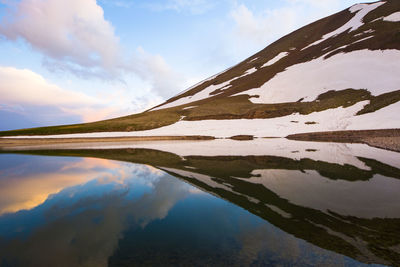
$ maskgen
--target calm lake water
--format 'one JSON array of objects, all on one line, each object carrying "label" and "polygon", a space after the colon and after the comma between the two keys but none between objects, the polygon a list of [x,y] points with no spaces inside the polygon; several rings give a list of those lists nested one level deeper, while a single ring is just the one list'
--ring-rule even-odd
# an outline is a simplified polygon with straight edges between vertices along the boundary
[{"label": "calm lake water", "polygon": [[57,147],[0,153],[0,266],[180,266],[362,266],[372,264],[398,265],[400,261],[400,153],[392,152],[359,145],[313,143],[278,140],[239,141],[221,140],[222,141],[127,144],[93,144],[72,149]]}]

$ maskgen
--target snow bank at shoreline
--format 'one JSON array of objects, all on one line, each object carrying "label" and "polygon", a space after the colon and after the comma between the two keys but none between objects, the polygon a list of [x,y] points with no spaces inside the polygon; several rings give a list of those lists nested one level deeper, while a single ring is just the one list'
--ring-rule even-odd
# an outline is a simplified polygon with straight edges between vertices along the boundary
[{"label": "snow bank at shoreline", "polygon": [[371,113],[355,116],[355,114],[365,106],[370,101],[363,101],[346,108],[341,107],[313,113],[307,115],[293,114],[288,116],[266,119],[213,120],[193,121],[179,121],[171,125],[150,130],[126,132],[101,132],[53,135],[19,136],[14,136],[11,138],[95,138],[118,137],[151,136],[191,136],[195,135],[212,136],[219,138],[225,138],[237,135],[251,135],[255,137],[285,137],[291,134],[313,132],[345,130],[389,129],[400,128],[400,120],[397,118],[400,113],[400,102],[391,105]]}]

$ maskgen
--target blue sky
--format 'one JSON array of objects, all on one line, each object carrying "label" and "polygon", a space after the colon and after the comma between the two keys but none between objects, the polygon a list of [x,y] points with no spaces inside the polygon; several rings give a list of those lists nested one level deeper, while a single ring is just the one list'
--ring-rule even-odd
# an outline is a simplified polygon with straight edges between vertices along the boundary
[{"label": "blue sky", "polygon": [[162,102],[193,84],[235,64],[248,57],[277,39],[304,25],[355,4],[357,0],[245,0],[241,1],[225,0],[216,1],[206,0],[155,0],[151,1],[123,0],[0,0],[0,130],[37,126],[85,122],[135,113],[144,110]]}]

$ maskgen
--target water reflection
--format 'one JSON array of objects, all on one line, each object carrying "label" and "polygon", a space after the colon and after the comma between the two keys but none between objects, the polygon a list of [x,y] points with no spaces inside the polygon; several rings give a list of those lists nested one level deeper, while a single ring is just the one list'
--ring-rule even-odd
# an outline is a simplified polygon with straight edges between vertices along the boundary
[{"label": "water reflection", "polygon": [[[340,151],[334,155],[325,152],[321,144],[311,152],[309,144],[302,143],[297,147],[268,144],[269,154],[262,153],[258,144],[256,149],[245,153],[238,148],[247,144],[250,149],[255,142],[238,142],[235,147],[213,142],[204,142],[202,156],[196,144],[184,143],[161,147],[163,151],[147,148],[97,148],[73,150],[40,150],[19,152],[40,155],[35,156],[0,154],[0,266],[85,266],[169,264],[228,265],[265,265],[269,264],[296,265],[360,265],[357,261],[367,263],[395,264],[400,261],[400,174],[398,153],[374,149],[362,146],[329,145],[329,151]],[[299,152],[282,155],[288,150]],[[346,155],[344,160],[336,155]],[[208,145],[213,143],[214,151]],[[183,149],[189,145],[192,149]]]},{"label": "water reflection", "polygon": [[[87,159],[65,158],[61,159],[49,158],[41,158],[25,156],[6,156],[2,155],[0,161],[8,163],[10,167],[1,169],[0,174],[2,178],[0,180],[0,215],[10,212],[16,212],[20,210],[33,208],[44,202],[51,194],[55,194],[65,188],[84,183],[93,179],[100,175],[104,180],[111,175],[106,168],[118,170],[119,165],[111,161],[96,159]],[[46,160],[46,164],[42,163]],[[103,169],[98,168],[103,166]]]}]

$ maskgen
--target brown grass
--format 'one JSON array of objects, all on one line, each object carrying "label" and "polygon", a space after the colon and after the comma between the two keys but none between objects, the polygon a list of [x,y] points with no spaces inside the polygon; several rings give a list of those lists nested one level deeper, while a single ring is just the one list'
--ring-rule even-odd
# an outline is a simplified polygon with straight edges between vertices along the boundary
[{"label": "brown grass", "polygon": [[230,137],[230,139],[242,141],[249,140],[253,140],[254,138],[254,136],[252,135],[238,135]]}]

